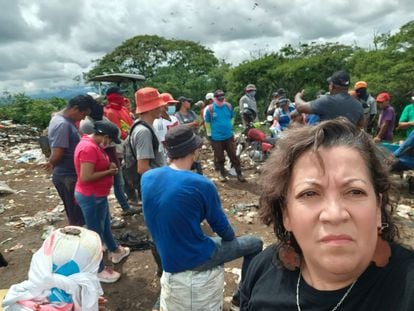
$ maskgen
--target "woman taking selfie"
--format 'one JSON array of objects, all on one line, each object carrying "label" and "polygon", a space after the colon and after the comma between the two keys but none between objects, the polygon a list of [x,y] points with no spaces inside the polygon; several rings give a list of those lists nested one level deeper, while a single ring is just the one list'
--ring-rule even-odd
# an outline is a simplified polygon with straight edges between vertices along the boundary
[{"label": "woman taking selfie", "polygon": [[389,198],[390,180],[384,165],[377,156],[377,150],[371,138],[343,118],[324,122],[314,127],[305,127],[287,131],[285,137],[278,141],[278,147],[266,163],[262,180],[263,190],[260,200],[261,208],[261,217],[265,224],[272,225],[280,244],[269,247],[255,258],[248,269],[241,293],[241,310],[407,310],[414,310],[414,253],[393,242],[397,230],[390,216],[393,209]]}]

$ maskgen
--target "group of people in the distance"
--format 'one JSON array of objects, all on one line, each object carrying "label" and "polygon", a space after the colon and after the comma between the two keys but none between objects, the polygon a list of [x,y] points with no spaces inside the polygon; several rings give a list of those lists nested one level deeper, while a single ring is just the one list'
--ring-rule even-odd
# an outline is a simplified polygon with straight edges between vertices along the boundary
[{"label": "group of people in the distance", "polygon": [[[86,95],[70,101],[67,108],[57,115],[63,125],[60,131],[78,138],[64,142],[49,132],[52,154],[46,167],[53,167],[55,187],[63,194],[58,182],[64,183],[73,178],[70,174],[56,175],[54,171],[72,166],[75,173],[75,185],[71,198],[76,197],[78,205],[65,205],[70,223],[73,215],[83,216],[76,225],[84,224],[99,235],[109,252],[112,262],[117,263],[129,255],[129,249],[117,245],[112,237],[107,195],[116,175],[125,172],[127,188],[137,196],[141,195],[144,220],[156,247],[154,256],[158,261],[161,280],[161,294],[153,310],[223,310],[223,264],[243,256],[240,284],[230,301],[232,310],[394,310],[404,311],[414,310],[414,252],[403,247],[395,241],[398,231],[393,218],[396,203],[391,200],[389,167],[373,138],[364,129],[370,126],[371,111],[348,93],[350,76],[341,70],[328,79],[330,93],[310,102],[303,101],[303,91],[295,95],[295,113],[301,117],[314,115],[318,119],[313,126],[287,127],[277,141],[276,147],[263,167],[259,180],[261,192],[259,213],[263,222],[274,229],[276,242],[262,251],[263,241],[254,235],[237,235],[224,212],[215,184],[200,171],[199,160],[203,140],[194,131],[200,124],[191,111],[188,98],[175,99],[168,93],[160,94],[156,88],[146,87],[135,92],[137,120],[130,124],[124,136],[124,170],[110,159],[106,149],[120,142],[121,130],[114,122],[93,119],[92,133],[83,135],[79,143],[79,133],[75,123],[91,113],[97,101]],[[97,284],[83,283],[78,286],[94,288],[93,296],[82,290],[82,300],[62,279],[70,278],[73,288],[77,280],[87,275],[79,268],[73,273],[60,273],[68,260],[52,261],[49,266],[48,283],[38,291],[33,291],[34,286],[14,286],[3,304],[7,309],[30,300],[40,304],[71,303],[83,310],[98,310],[101,291]],[[226,150],[241,182],[245,182],[239,159],[232,158],[234,109],[226,100],[222,89],[206,95],[210,104],[204,106],[203,117],[205,128],[214,150],[216,168],[223,181],[227,179],[223,159]],[[94,269],[85,269],[100,281],[113,282],[119,279],[119,273],[104,267],[100,248],[95,248]],[[257,109],[254,98],[256,87],[248,84],[240,103],[240,113],[245,108]],[[202,229],[207,222],[216,235],[208,236]],[[277,114],[278,122],[283,122],[287,113],[283,108]],[[79,237],[82,233],[69,229],[66,235]],[[52,288],[59,290],[58,299],[51,299]],[[383,134],[381,123],[387,119],[381,111],[379,133]],[[377,101],[387,101],[387,94],[378,94]],[[60,127],[53,118],[49,131]],[[275,111],[285,104],[285,100],[278,100]],[[67,209],[79,207],[80,215]],[[29,273],[29,282],[36,284],[32,279],[35,274]],[[124,107],[125,100],[119,99],[120,106]],[[31,295],[23,295],[25,288]]]},{"label": "group of people in the distance", "polygon": [[[275,137],[283,136],[283,131],[291,127],[307,125],[314,125],[325,120],[329,120],[339,117],[344,117],[373,137],[373,141],[378,144],[381,148],[389,150],[391,153],[386,162],[390,165],[393,171],[414,170],[414,91],[410,97],[411,102],[405,106],[397,123],[395,110],[391,104],[391,95],[387,92],[381,92],[374,98],[368,91],[368,84],[364,81],[357,81],[354,85],[354,89],[350,90],[350,76],[344,71],[338,71],[328,78],[329,92],[319,91],[316,99],[309,102],[303,100],[304,91],[297,93],[293,103],[287,98],[285,89],[280,89],[273,94],[273,98],[267,110],[268,115],[272,123],[270,129]],[[394,142],[394,133],[395,129],[406,130],[406,140]],[[410,192],[414,193],[414,182],[410,182]]]}]

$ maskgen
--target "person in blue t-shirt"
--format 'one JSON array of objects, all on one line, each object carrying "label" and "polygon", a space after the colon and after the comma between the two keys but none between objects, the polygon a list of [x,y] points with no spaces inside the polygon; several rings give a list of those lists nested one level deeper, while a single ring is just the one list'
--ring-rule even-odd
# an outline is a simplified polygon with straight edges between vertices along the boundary
[{"label": "person in blue t-shirt", "polygon": [[225,158],[224,151],[226,151],[232,165],[237,173],[237,177],[240,182],[245,182],[246,180],[242,174],[240,160],[236,153],[236,149],[233,130],[234,116],[235,116],[233,108],[229,103],[225,101],[224,93],[221,89],[214,92],[214,99],[213,103],[205,108],[204,113],[204,118],[207,135],[209,137],[214,153],[215,165],[219,171],[219,180],[223,182],[227,180],[225,166]]},{"label": "person in blue t-shirt", "polygon": [[[172,274],[190,270],[203,271],[208,270],[240,257],[244,257],[242,268],[242,280],[252,258],[262,250],[262,242],[259,238],[250,235],[236,236],[222,208],[217,190],[213,182],[204,176],[191,172],[191,166],[199,157],[202,141],[188,126],[180,125],[170,129],[167,133],[165,139],[166,147],[170,162],[169,166],[152,169],[143,174],[141,181],[141,186],[144,218],[161,258],[163,270]],[[212,237],[205,235],[200,225],[205,219],[218,237]],[[238,290],[234,297],[234,304],[238,303]]]}]

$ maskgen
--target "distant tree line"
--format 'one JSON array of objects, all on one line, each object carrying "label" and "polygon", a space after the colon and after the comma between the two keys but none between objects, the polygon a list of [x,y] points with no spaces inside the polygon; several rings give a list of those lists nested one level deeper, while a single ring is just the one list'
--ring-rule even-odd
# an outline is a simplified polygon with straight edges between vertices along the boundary
[{"label": "distant tree line", "polygon": [[47,127],[51,117],[52,112],[61,110],[66,104],[66,100],[59,98],[52,98],[47,100],[39,99],[33,99],[22,93],[11,95],[13,94],[5,93],[3,99],[3,103],[0,107],[0,119],[6,119],[11,120],[15,123],[24,124],[29,124],[39,128],[39,129],[43,129]]},{"label": "distant tree line", "polygon": [[[328,87],[326,79],[334,72],[343,68],[351,74],[352,84],[359,80],[367,81],[369,91],[373,96],[382,91],[388,91],[392,97],[391,101],[398,114],[409,101],[409,94],[414,88],[414,20],[401,27],[397,33],[393,34],[388,33],[376,35],[370,49],[336,43],[303,43],[296,47],[289,44],[274,53],[263,54],[233,67],[222,60],[218,60],[210,49],[196,42],[163,38],[158,36],[143,35],[130,38],[100,59],[94,61],[94,66],[90,71],[83,74],[83,78],[87,81],[96,75],[120,72],[142,74],[147,78],[140,86],[154,86],[162,92],[171,92],[175,98],[181,95],[193,98],[194,102],[204,98],[205,94],[219,88],[225,90],[228,101],[236,106],[245,86],[250,83],[256,84],[258,106],[260,113],[265,110],[271,98],[271,94],[279,88],[285,88],[291,100],[297,92],[304,88],[307,100],[313,99],[316,92],[322,89],[327,91]],[[62,106],[62,101],[57,99],[47,100],[32,100],[23,94],[11,95],[8,106],[0,106],[0,118],[11,118],[17,122],[27,122],[40,127],[46,126],[51,112]],[[128,89],[127,96],[133,100],[133,89]]]}]

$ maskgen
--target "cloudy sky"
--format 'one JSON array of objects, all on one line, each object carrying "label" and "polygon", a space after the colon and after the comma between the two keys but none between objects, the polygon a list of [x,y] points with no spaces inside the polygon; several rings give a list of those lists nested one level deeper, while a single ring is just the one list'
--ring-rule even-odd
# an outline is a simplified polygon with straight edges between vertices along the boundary
[{"label": "cloudy sky", "polygon": [[0,0],[1,7],[0,14],[0,91],[21,92],[29,93],[35,91],[72,86],[76,84],[74,77],[90,69],[92,65],[92,60],[100,58],[127,39],[137,35],[151,34],[172,38],[196,41],[212,49],[217,57],[234,64],[267,52],[276,51],[288,43],[296,46],[299,42],[322,41],[330,41],[369,47],[375,34],[398,30],[400,26],[413,19],[413,6],[411,0],[351,0],[347,1],[331,0],[257,0],[253,1],[245,0],[115,0],[111,1],[99,0]]}]

